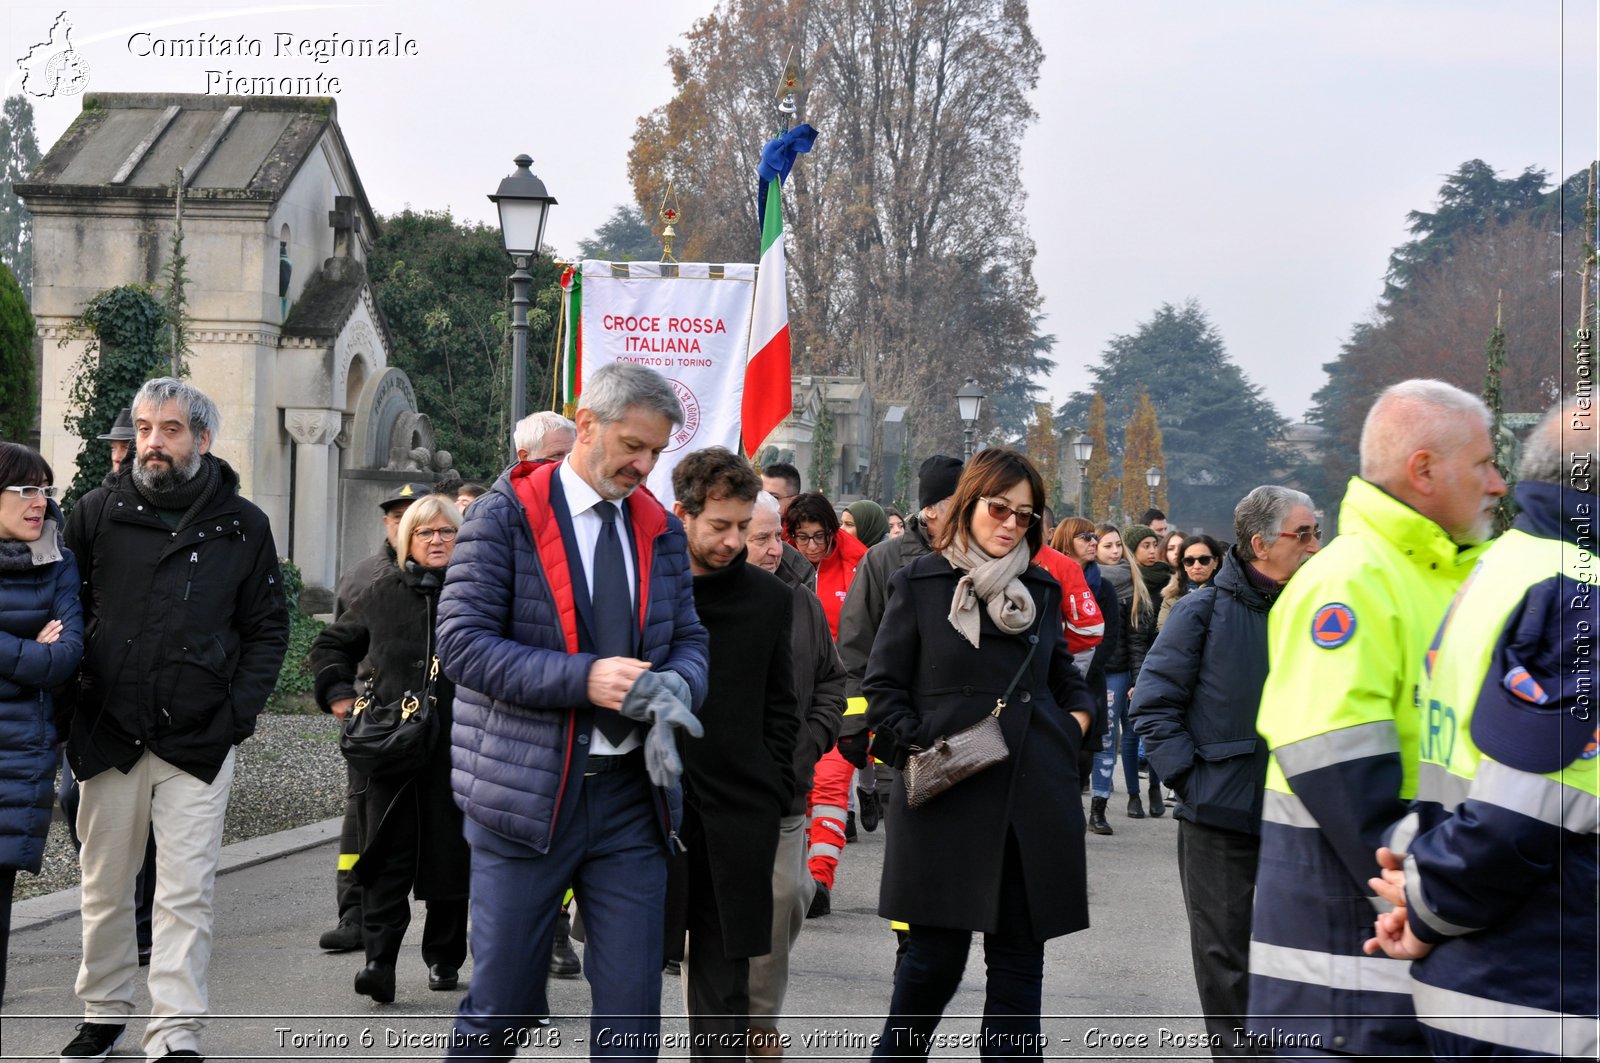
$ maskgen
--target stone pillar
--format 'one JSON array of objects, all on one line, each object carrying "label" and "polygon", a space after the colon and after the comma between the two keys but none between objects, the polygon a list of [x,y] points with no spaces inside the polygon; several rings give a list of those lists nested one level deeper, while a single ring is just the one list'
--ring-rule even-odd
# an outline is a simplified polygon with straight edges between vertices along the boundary
[{"label": "stone pillar", "polygon": [[300,567],[306,588],[333,589],[336,576],[337,540],[336,457],[332,447],[342,428],[341,411],[322,409],[284,409],[285,428],[296,444],[293,504],[293,538],[291,558]]}]

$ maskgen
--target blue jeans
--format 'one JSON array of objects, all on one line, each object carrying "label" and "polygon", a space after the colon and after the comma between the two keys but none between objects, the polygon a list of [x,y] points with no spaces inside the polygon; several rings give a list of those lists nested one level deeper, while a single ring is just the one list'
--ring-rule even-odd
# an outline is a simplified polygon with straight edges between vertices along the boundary
[{"label": "blue jeans", "polygon": [[[1106,674],[1108,705],[1108,717],[1101,750],[1095,754],[1091,787],[1092,797],[1109,798],[1113,791],[1113,775],[1118,749],[1123,749],[1125,775],[1130,795],[1139,793],[1137,770],[1137,735],[1128,724],[1129,693],[1132,677],[1130,672],[1123,672]],[[1136,746],[1130,761],[1127,750],[1129,740]]]},{"label": "blue jeans", "polygon": [[569,820],[561,824],[547,854],[494,835],[469,820],[465,830],[471,847],[471,985],[458,1010],[448,1055],[508,1060],[542,1009],[554,923],[569,882],[583,913],[587,938],[583,966],[592,991],[589,1057],[654,1059],[658,1058],[667,860],[656,794],[642,770],[618,770],[574,780],[583,787]]}]

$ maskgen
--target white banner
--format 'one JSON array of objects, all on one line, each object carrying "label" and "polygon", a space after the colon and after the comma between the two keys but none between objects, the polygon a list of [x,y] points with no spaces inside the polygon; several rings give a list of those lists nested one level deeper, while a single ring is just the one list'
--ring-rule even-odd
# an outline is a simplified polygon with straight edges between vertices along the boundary
[{"label": "white banner", "polygon": [[756,267],[752,264],[661,263],[641,262],[613,263],[586,259],[582,265],[581,337],[583,383],[595,370],[614,361],[628,361],[654,369],[670,380],[684,408],[686,423],[672,435],[646,486],[669,509],[674,496],[671,486],[672,470],[684,454],[716,444],[740,452],[740,417]]}]

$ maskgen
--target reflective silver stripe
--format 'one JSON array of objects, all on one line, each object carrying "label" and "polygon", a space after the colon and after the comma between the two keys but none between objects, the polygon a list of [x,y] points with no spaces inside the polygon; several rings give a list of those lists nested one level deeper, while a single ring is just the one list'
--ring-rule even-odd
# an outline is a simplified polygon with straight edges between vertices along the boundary
[{"label": "reflective silver stripe", "polygon": [[1485,757],[1480,763],[1471,793],[1474,799],[1516,812],[1580,835],[1596,833],[1600,828],[1600,798],[1546,776],[1520,771]]},{"label": "reflective silver stripe", "polygon": [[1405,894],[1408,908],[1418,914],[1419,918],[1437,933],[1453,937],[1471,933],[1480,928],[1468,927],[1451,923],[1431,909],[1426,900],[1421,871],[1414,856],[1407,856],[1404,867],[1406,879],[1405,886]]},{"label": "reflective silver stripe", "polygon": [[1595,1019],[1493,1000],[1437,987],[1413,980],[1413,998],[1419,1021],[1432,1028],[1494,1044],[1552,1056],[1571,1058],[1595,1058],[1600,1052],[1600,1037]]},{"label": "reflective silver stripe", "polygon": [[1319,829],[1319,825],[1300,799],[1295,795],[1268,789],[1264,791],[1263,821],[1304,829]]},{"label": "reflective silver stripe", "polygon": [[1417,799],[1441,804],[1448,811],[1453,811],[1466,800],[1473,781],[1453,773],[1441,765],[1423,761],[1418,766],[1418,780]]},{"label": "reflective silver stripe", "polygon": [[808,859],[822,857],[830,857],[838,860],[842,855],[842,847],[822,842],[816,842],[811,845],[808,855]]},{"label": "reflective silver stripe", "polygon": [[1271,750],[1284,774],[1290,777],[1335,764],[1389,754],[1398,754],[1400,747],[1394,720],[1380,720],[1324,733]]},{"label": "reflective silver stripe", "polygon": [[1420,817],[1418,813],[1413,811],[1406,814],[1396,825],[1391,834],[1388,848],[1397,855],[1405,858],[1420,826]]},{"label": "reflective silver stripe", "polygon": [[818,804],[813,807],[811,818],[813,823],[821,819],[834,819],[842,826],[846,818],[846,810],[842,807]]},{"label": "reflective silver stripe", "polygon": [[1384,957],[1339,955],[1272,944],[1251,940],[1248,966],[1252,975],[1259,975],[1342,990],[1407,994],[1411,993],[1410,962]]}]

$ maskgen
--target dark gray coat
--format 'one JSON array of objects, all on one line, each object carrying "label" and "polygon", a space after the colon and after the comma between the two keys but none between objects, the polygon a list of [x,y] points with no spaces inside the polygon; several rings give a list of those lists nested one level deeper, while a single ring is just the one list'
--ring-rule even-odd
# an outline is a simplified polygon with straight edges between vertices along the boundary
[{"label": "dark gray coat", "polygon": [[[1022,577],[1040,618],[1038,647],[1000,719],[1011,758],[970,778],[916,810],[907,808],[902,776],[892,787],[879,915],[920,925],[991,932],[997,928],[1002,865],[1008,834],[1016,837],[1033,930],[1041,940],[1088,927],[1083,817],[1076,766],[1083,733],[1070,711],[1094,715],[1091,697],[1066,648],[1059,622],[1060,587],[1047,571],[1031,565]],[[928,555],[900,570],[890,581],[888,602],[863,682],[869,724],[879,732],[892,731],[899,746],[923,746],[976,723],[991,710],[1022,663],[1029,644],[1024,636],[1003,634],[983,615],[978,649],[961,637],[947,619],[959,574],[942,556]]]},{"label": "dark gray coat", "polygon": [[[927,530],[918,514],[907,521],[904,534],[871,547],[860,562],[840,614],[838,646],[846,677],[845,692],[847,698],[859,697],[869,657],[885,611],[890,577],[916,559],[932,552]],[[842,734],[857,734],[865,725],[863,716],[857,715],[846,718]]]},{"label": "dark gray coat", "polygon": [[1178,600],[1146,656],[1135,689],[1129,715],[1155,771],[1180,797],[1175,816],[1206,826],[1259,835],[1268,750],[1255,727],[1262,688],[1268,672],[1267,621],[1274,598],[1249,582],[1235,550],[1230,548],[1216,577],[1208,584]]},{"label": "dark gray coat", "polygon": [[788,573],[781,565],[777,575],[791,585],[793,608],[791,640],[797,708],[801,723],[793,757],[795,790],[786,813],[791,816],[805,814],[813,785],[815,764],[838,741],[845,703],[845,673],[827,624],[826,616],[816,595],[802,583],[791,581]]}]

